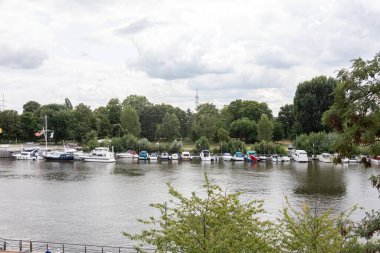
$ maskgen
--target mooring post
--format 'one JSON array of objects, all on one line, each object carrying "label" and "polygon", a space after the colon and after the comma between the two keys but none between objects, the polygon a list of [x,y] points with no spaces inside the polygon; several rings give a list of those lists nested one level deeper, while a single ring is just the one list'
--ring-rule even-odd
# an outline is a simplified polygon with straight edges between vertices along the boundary
[{"label": "mooring post", "polygon": [[4,251],[6,251],[6,241],[4,241]]},{"label": "mooring post", "polygon": [[85,253],[87,252],[86,249],[86,245],[85,248]]},{"label": "mooring post", "polygon": [[31,253],[32,251],[32,241],[30,241],[30,246],[29,244],[30,248],[31,249],[29,249]]},{"label": "mooring post", "polygon": [[63,252],[61,253],[64,253],[64,248],[65,250],[64,244],[62,244],[62,248]]},{"label": "mooring post", "polygon": [[103,249],[103,245],[102,248],[102,253],[104,252]]},{"label": "mooring post", "polygon": [[19,249],[21,253],[22,250],[22,240],[20,240],[19,243]]}]

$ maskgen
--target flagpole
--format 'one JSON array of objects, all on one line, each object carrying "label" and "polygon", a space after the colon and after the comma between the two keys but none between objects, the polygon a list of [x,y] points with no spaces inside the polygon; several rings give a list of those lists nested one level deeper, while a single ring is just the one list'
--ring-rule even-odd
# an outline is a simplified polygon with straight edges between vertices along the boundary
[{"label": "flagpole", "polygon": [[45,150],[47,153],[47,131],[48,133],[47,128],[47,116],[45,113],[45,133],[44,131],[45,139]]}]

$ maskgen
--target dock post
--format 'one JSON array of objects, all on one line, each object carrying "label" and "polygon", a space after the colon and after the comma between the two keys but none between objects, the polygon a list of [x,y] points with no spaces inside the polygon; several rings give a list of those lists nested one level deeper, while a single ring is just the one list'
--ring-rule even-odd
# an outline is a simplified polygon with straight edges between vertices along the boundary
[{"label": "dock post", "polygon": [[6,251],[6,241],[4,241],[4,251]]},{"label": "dock post", "polygon": [[64,248],[65,250],[64,244],[62,244],[62,248],[63,252],[61,253],[64,253]]},{"label": "dock post", "polygon": [[32,251],[32,241],[30,241],[30,246],[29,244],[30,248],[31,249],[29,249],[31,253]]},{"label": "dock post", "polygon": [[86,249],[86,245],[85,248],[85,253],[87,252]]},{"label": "dock post", "polygon": [[22,250],[22,240],[20,240],[19,243],[19,249],[21,253]]},{"label": "dock post", "polygon": [[104,252],[103,249],[103,245],[102,248],[102,253]]}]

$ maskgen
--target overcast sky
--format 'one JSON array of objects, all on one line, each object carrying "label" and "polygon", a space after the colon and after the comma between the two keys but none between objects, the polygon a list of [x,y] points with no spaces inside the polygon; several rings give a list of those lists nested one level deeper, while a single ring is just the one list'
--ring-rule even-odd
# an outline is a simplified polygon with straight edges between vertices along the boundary
[{"label": "overcast sky", "polygon": [[167,103],[181,108],[194,110],[196,89],[199,89],[200,103],[211,102],[220,107],[236,99],[266,101],[276,116],[280,107],[292,101],[298,83],[319,75],[336,76],[336,70],[350,66],[350,60],[359,57],[370,60],[380,49],[380,0],[351,1],[345,0],[264,0],[260,1],[218,0],[165,0],[132,0],[61,0],[37,1],[0,0],[0,96],[5,95],[6,109],[15,109],[22,113],[22,105],[31,100],[44,104],[51,103],[64,103],[64,98],[69,98],[74,106],[82,102],[94,108],[106,105],[111,98],[117,97],[121,101],[130,94],[145,95],[152,103]]}]

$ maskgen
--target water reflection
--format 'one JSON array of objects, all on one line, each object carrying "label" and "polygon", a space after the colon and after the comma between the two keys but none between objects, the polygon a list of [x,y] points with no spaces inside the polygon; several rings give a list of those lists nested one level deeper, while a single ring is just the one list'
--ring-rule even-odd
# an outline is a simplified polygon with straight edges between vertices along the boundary
[{"label": "water reflection", "polygon": [[[315,194],[337,196],[346,194],[345,176],[343,172],[342,166],[336,165],[329,163],[320,163],[314,161],[314,162],[302,165],[297,163],[295,166],[295,175],[296,179],[294,180],[296,183],[294,190],[295,193],[300,194],[306,194],[311,195]],[[306,171],[302,171],[303,168]]]}]

